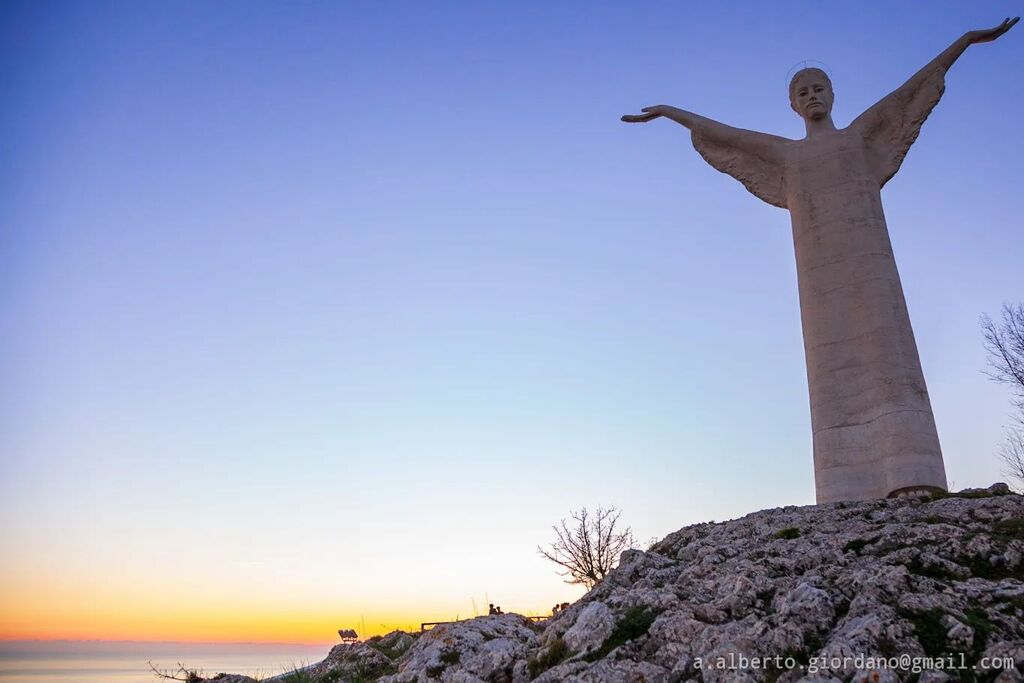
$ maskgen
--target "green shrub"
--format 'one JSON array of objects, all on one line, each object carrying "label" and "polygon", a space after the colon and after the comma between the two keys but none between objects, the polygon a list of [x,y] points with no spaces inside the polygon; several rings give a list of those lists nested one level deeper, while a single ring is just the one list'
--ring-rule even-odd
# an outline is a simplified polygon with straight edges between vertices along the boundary
[{"label": "green shrub", "polygon": [[948,581],[960,579],[961,577],[940,564],[925,565],[917,557],[905,564],[909,572],[916,575],[931,578],[942,581]]},{"label": "green shrub", "polygon": [[990,635],[993,630],[994,626],[988,617],[984,609],[978,608],[971,608],[965,611],[965,623],[974,630],[973,650],[969,658],[969,664],[974,665],[983,653]]},{"label": "green shrub", "polygon": [[1019,578],[1019,572],[1003,563],[993,563],[988,556],[982,555],[977,555],[973,556],[956,558],[958,563],[967,567],[973,576],[991,580],[999,580],[1007,578]]},{"label": "green shrub", "polygon": [[369,647],[373,648],[385,656],[392,660],[396,660],[407,652],[410,648],[411,644],[404,647],[389,647],[382,645],[378,642],[371,643],[368,643]]},{"label": "green shrub", "polygon": [[312,683],[313,679],[309,673],[301,669],[296,668],[282,679],[284,683]]},{"label": "green shrub", "polygon": [[641,606],[635,606],[629,609],[617,623],[613,631],[599,648],[586,656],[587,661],[595,661],[602,658],[618,647],[634,639],[646,634],[661,611]]},{"label": "green shrub", "polygon": [[536,657],[529,660],[528,667],[531,678],[535,678],[545,671],[557,665],[566,659],[570,653],[569,649],[563,638],[559,635],[552,643],[549,647]]},{"label": "green shrub", "polygon": [[940,657],[948,654],[946,636],[947,629],[942,625],[943,610],[937,608],[919,612],[914,612],[907,610],[900,610],[899,615],[911,622],[914,627],[915,634],[925,653],[931,657]]},{"label": "green shrub", "polygon": [[1008,539],[1024,539],[1024,517],[1017,517],[998,521],[993,526],[993,532],[996,536]]},{"label": "green shrub", "polygon": [[872,538],[860,538],[852,540],[845,544],[843,548],[843,552],[853,552],[859,555],[862,549],[878,540],[877,536]]}]

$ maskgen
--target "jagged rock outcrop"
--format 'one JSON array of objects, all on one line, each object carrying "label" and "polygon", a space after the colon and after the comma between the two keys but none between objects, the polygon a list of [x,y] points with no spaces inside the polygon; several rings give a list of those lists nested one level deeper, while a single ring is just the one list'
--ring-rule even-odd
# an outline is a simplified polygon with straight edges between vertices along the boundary
[{"label": "jagged rock outcrop", "polygon": [[327,659],[309,670],[310,681],[380,681],[384,683],[526,683],[583,682],[766,681],[794,683],[980,680],[1002,683],[1024,680],[1024,498],[1000,486],[934,498],[909,498],[764,510],[733,521],[693,525],[677,531],[644,552],[627,550],[616,569],[578,602],[540,626],[515,615],[484,617],[439,627],[418,637],[391,633],[387,638],[409,638],[401,649],[380,648],[380,641],[336,646]]},{"label": "jagged rock outcrop", "polygon": [[396,662],[402,660],[417,640],[416,636],[400,631],[394,631],[386,635],[373,637],[361,642],[340,644],[333,647],[325,659],[318,663],[268,679],[262,683],[305,683],[310,682],[323,683],[376,681],[397,671]]},{"label": "jagged rock outcrop", "polygon": [[523,616],[512,614],[502,614],[438,626],[420,636],[407,655],[399,661],[399,672],[381,679],[381,683],[410,683],[427,680],[442,680],[460,683],[470,683],[478,681],[512,681],[516,676],[516,666],[524,667],[529,653],[529,646],[536,636],[532,623]]}]

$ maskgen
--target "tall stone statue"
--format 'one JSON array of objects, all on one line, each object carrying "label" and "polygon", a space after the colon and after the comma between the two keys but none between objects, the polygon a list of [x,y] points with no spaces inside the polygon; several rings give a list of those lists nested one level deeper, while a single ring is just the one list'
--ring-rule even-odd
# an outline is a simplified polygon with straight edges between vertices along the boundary
[{"label": "tall stone statue", "polygon": [[789,85],[790,107],[805,120],[806,138],[797,140],[735,128],[665,104],[644,108],[642,114],[622,116],[624,122],[637,123],[664,117],[689,128],[696,151],[713,167],[739,180],[751,194],[772,205],[790,210],[797,264],[799,293],[810,400],[817,502],[867,500],[920,491],[946,490],[947,482],[933,415],[882,208],[880,189],[895,175],[924,122],[944,92],[944,74],[970,45],[996,40],[1018,22],[1019,16],[992,29],[967,32],[901,86],[840,130],[830,118],[834,95],[829,77],[814,67],[797,72]]}]

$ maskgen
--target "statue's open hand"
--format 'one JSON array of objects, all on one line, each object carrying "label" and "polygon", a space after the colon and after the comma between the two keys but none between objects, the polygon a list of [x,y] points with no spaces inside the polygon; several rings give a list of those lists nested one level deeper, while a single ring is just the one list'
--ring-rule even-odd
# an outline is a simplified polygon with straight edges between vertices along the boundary
[{"label": "statue's open hand", "polygon": [[657,106],[646,107],[641,110],[644,113],[637,115],[623,115],[620,121],[632,123],[647,122],[660,117],[664,115],[667,108],[663,105],[655,105]]},{"label": "statue's open hand", "polygon": [[988,42],[995,40],[1004,34],[1018,22],[1020,17],[1011,18],[1006,18],[999,26],[989,29],[971,31],[965,34],[970,44]]}]

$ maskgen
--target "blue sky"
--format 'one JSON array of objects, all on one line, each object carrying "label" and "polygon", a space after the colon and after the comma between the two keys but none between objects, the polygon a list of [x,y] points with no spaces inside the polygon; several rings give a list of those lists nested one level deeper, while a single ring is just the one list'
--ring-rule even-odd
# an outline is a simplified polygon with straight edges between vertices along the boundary
[{"label": "blue sky", "polygon": [[[738,126],[801,138],[802,121],[788,109],[785,75],[796,62],[812,58],[829,64],[836,91],[835,120],[842,127],[969,29],[990,27],[1020,11],[1017,3],[561,3],[7,3],[0,11],[0,338],[0,597],[31,599],[45,585],[63,587],[53,612],[0,607],[0,635],[33,637],[41,619],[104,624],[98,638],[132,633],[259,637],[229,622],[206,634],[200,605],[256,604],[266,615],[313,614],[323,602],[340,621],[380,612],[392,620],[464,616],[488,596],[527,612],[576,596],[533,551],[558,518],[579,505],[616,504],[643,540],[701,520],[730,518],[766,507],[813,502],[810,429],[789,219],[701,161],[683,129],[667,122],[627,127],[618,116],[665,102]],[[1000,480],[997,452],[1010,408],[1005,390],[986,381],[978,315],[1022,299],[1020,207],[1023,28],[994,43],[973,47],[950,72],[946,93],[883,199],[951,479],[960,488]],[[179,599],[175,618],[153,595]],[[96,617],[95,603],[125,606]]]}]

